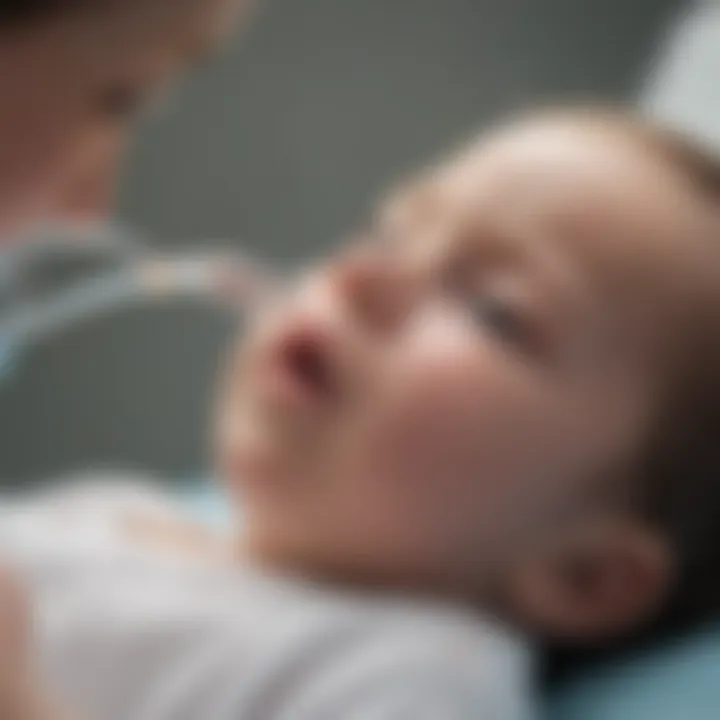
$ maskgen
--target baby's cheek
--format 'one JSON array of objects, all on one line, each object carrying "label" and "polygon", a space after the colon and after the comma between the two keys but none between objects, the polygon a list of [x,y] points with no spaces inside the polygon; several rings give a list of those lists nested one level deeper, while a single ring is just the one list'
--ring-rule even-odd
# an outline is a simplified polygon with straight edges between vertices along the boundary
[{"label": "baby's cheek", "polygon": [[480,390],[472,375],[472,369],[461,356],[450,361],[418,364],[404,363],[402,372],[388,374],[387,381],[378,396],[378,405],[363,432],[357,455],[365,470],[360,474],[379,498],[375,500],[387,512],[398,512],[408,517],[412,512],[417,515],[412,519],[419,522],[422,515],[439,522],[444,512],[450,512],[453,504],[468,499],[469,493],[475,492],[475,478],[482,463],[482,427],[487,421]]},{"label": "baby's cheek", "polygon": [[457,452],[465,441],[476,448],[484,437],[493,432],[498,422],[520,410],[529,398],[523,382],[491,353],[473,345],[465,346],[458,344],[454,347],[437,344],[422,348],[420,352],[408,353],[392,359],[383,389],[382,421],[388,425],[387,432],[399,441],[419,443],[418,448],[429,447],[444,454]]},{"label": "baby's cheek", "polygon": [[482,539],[491,543],[502,528],[521,523],[520,515],[537,507],[531,499],[536,490],[540,462],[554,422],[551,394],[489,353],[443,355],[438,352],[418,363],[403,362],[403,371],[393,375],[384,392],[382,409],[378,414],[364,449],[369,467],[364,475],[381,498],[378,502],[388,512],[395,512],[429,532],[454,537],[456,542],[478,540],[479,527],[487,536]]}]

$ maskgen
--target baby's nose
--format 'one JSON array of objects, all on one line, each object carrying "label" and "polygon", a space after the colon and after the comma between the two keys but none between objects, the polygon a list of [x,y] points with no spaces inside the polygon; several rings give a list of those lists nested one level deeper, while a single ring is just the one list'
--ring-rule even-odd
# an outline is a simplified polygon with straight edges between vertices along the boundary
[{"label": "baby's nose", "polygon": [[363,249],[352,253],[339,261],[332,271],[332,280],[333,288],[353,318],[370,331],[386,334],[398,330],[412,312],[417,302],[422,281],[420,275],[394,257],[374,249]]}]

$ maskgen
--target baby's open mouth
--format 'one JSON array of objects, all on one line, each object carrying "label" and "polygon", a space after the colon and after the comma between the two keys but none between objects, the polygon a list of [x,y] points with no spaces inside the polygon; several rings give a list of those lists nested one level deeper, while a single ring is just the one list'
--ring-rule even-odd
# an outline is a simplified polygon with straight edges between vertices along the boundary
[{"label": "baby's open mouth", "polygon": [[321,332],[308,329],[291,333],[280,343],[279,354],[280,371],[304,398],[313,402],[325,402],[334,401],[337,396],[337,378],[333,362],[329,339]]}]

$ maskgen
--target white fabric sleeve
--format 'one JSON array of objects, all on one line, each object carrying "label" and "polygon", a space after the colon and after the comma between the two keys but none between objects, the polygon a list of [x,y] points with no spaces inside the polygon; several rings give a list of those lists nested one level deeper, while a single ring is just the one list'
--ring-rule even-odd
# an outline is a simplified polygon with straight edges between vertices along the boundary
[{"label": "white fabric sleeve", "polygon": [[[467,673],[454,674],[443,668],[409,670],[402,676],[378,678],[373,682],[363,683],[341,689],[334,697],[326,698],[326,704],[297,716],[298,720],[532,720],[533,710],[530,696],[515,678],[487,678],[483,681],[469,677]],[[295,716],[290,712],[286,720],[295,720]]]},{"label": "white fabric sleeve", "polygon": [[[491,687],[487,684],[470,687],[454,678],[435,676],[432,682],[420,675],[416,678],[396,679],[391,678],[345,696],[339,695],[328,707],[315,709],[308,713],[297,716],[298,720],[531,720],[534,714],[528,696],[507,685]],[[287,716],[287,720],[296,720],[292,713]]]},{"label": "white fabric sleeve", "polygon": [[[355,626],[347,631],[307,643],[278,645],[276,655],[254,665],[249,673],[238,674],[239,658],[231,637],[217,638],[207,646],[211,657],[196,656],[198,662],[185,673],[172,675],[166,688],[157,688],[156,702],[138,720],[342,720],[535,720],[537,706],[532,688],[531,657],[525,645],[489,629],[487,633],[472,628],[465,634],[436,617],[406,627],[399,632],[391,626],[371,629]],[[225,640],[227,653],[221,649]]]},{"label": "white fabric sleeve", "polygon": [[360,636],[355,646],[322,659],[313,672],[310,657],[307,663],[305,682],[298,685],[298,692],[289,694],[282,713],[278,713],[277,720],[532,720],[535,715],[535,699],[532,687],[531,659],[527,647],[487,627],[487,633],[470,632],[465,636],[456,628],[443,628],[441,618],[435,628],[419,625],[414,636],[390,631],[373,639]]}]

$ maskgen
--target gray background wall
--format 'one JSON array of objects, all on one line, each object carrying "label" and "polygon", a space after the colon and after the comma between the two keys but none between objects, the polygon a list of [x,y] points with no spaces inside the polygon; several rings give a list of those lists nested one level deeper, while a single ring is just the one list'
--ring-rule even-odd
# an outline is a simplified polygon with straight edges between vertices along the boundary
[{"label": "gray background wall", "polygon": [[[374,198],[390,182],[487,122],[518,106],[577,98],[625,98],[634,95],[662,28],[680,3],[675,0],[267,0],[255,23],[215,65],[178,93],[170,114],[148,126],[129,169],[121,216],[150,233],[159,244],[179,246],[203,238],[231,238],[270,257],[287,261],[322,253],[345,231],[360,221]],[[187,305],[128,313],[81,328],[30,354],[12,383],[0,389],[0,476],[14,482],[87,466],[144,468],[175,477],[194,474],[205,464],[206,429],[214,368],[229,330],[229,321],[207,310]]]}]

